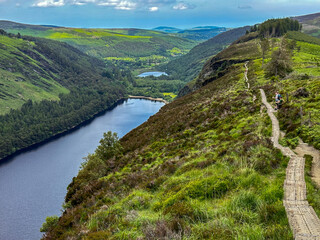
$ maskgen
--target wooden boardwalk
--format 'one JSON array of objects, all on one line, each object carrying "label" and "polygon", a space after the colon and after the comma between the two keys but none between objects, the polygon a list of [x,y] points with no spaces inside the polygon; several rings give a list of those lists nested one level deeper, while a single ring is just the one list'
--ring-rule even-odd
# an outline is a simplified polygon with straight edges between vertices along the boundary
[{"label": "wooden boardwalk", "polygon": [[285,207],[288,219],[295,239],[300,240],[315,239],[320,240],[320,221],[313,208],[309,204],[306,199],[306,186],[304,174],[305,163],[305,159],[296,155],[290,148],[281,146],[279,143],[280,129],[278,120],[274,114],[273,108],[267,101],[264,90],[260,89],[263,104],[266,106],[268,114],[272,121],[272,139],[274,147],[279,149],[286,156],[290,158],[290,160],[286,172],[286,179],[284,183],[284,198],[283,202]]}]

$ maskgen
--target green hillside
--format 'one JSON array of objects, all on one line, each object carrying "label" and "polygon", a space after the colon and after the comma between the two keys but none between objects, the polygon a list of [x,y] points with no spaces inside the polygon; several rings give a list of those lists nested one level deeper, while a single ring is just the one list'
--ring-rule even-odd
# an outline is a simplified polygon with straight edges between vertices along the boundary
[{"label": "green hillside", "polygon": [[186,83],[192,81],[200,72],[202,67],[207,60],[212,56],[216,54],[233,42],[246,33],[246,30],[250,29],[249,25],[248,27],[244,27],[230,30],[226,32],[222,33],[215,37],[205,42],[200,44],[195,47],[187,54],[183,56],[171,61],[167,64],[161,67],[160,69],[172,75],[177,79],[181,80]]},{"label": "green hillside", "polygon": [[45,99],[50,100],[59,100],[59,94],[69,92],[69,90],[59,82],[59,75],[54,69],[55,66],[49,66],[54,63],[51,58],[43,55],[36,50],[35,42],[27,41],[20,38],[14,38],[1,34],[0,37],[0,99],[0,114],[4,114],[10,112],[10,109],[15,109],[19,108],[30,99],[34,101],[40,101]]},{"label": "green hillside", "polygon": [[105,62],[87,55],[65,43],[34,37],[22,37],[18,35],[8,34],[1,29],[0,34],[0,151],[0,159],[27,147],[45,140],[57,134],[68,130],[91,118],[96,114],[106,109],[125,96],[126,92],[124,83],[130,82],[130,75],[110,65],[106,70]]},{"label": "green hillside", "polygon": [[[88,156],[79,173],[69,186],[63,215],[59,218],[53,217],[46,227],[47,232],[43,239],[65,239],[70,238],[93,239],[293,239],[283,204],[283,187],[288,159],[271,143],[271,122],[261,101],[259,88],[263,88],[272,103],[276,89],[284,96],[288,95],[282,108],[276,114],[280,121],[281,129],[288,135],[281,139],[281,144],[296,148],[298,137],[320,149],[319,136],[320,132],[319,123],[320,76],[318,59],[320,52],[320,46],[315,39],[298,32],[290,32],[286,35],[277,38],[263,39],[258,38],[256,33],[248,34],[208,61],[205,65],[198,79],[199,89],[165,106],[145,123],[129,133],[118,142],[109,134],[105,138],[94,154]],[[307,176],[307,188],[308,200],[319,215],[320,212],[320,200],[317,189]],[[248,66],[249,90],[244,77],[246,62]],[[105,147],[107,142],[113,142],[113,147]]]},{"label": "green hillside", "polygon": [[123,65],[139,67],[146,67],[154,66],[160,63],[165,62],[172,58],[187,53],[198,42],[170,35],[166,33],[151,30],[133,29],[86,29],[76,28],[54,27],[21,24],[5,21],[0,21],[0,28],[12,33],[46,38],[65,42],[92,56]]},{"label": "green hillside", "polygon": [[315,37],[320,37],[320,13],[317,13],[313,14],[307,15],[295,17],[294,19],[298,20],[302,25],[303,26],[302,31],[305,33]]}]

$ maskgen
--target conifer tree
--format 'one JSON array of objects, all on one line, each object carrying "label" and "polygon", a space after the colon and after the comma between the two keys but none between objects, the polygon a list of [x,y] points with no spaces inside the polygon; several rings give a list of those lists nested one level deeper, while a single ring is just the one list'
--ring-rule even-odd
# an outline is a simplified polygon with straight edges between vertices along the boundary
[{"label": "conifer tree", "polygon": [[284,77],[289,73],[292,71],[291,55],[289,51],[287,50],[287,46],[285,40],[283,39],[281,43],[281,45],[278,50],[273,51],[272,55],[271,60],[268,64],[266,69],[267,73],[267,76]]}]

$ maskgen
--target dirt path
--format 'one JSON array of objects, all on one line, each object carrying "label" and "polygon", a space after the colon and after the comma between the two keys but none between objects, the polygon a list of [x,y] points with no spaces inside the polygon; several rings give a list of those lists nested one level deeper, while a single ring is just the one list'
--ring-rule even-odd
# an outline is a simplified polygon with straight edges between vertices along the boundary
[{"label": "dirt path", "polygon": [[248,60],[247,63],[246,61],[244,67],[245,65],[245,71],[244,75],[245,81],[247,84],[248,91],[250,88],[250,84],[248,78],[248,62],[249,64]]},{"label": "dirt path", "polygon": [[272,122],[272,139],[274,147],[279,149],[286,156],[290,158],[286,172],[286,179],[284,183],[284,198],[283,202],[285,207],[288,219],[295,239],[299,240],[316,239],[320,239],[320,221],[312,207],[308,203],[306,199],[306,185],[304,175],[305,159],[302,157],[295,154],[290,148],[281,146],[279,143],[280,131],[278,120],[274,114],[274,111],[272,107],[267,101],[264,90],[260,89],[263,104],[266,106],[268,114]]},{"label": "dirt path", "polygon": [[311,170],[312,180],[316,183],[319,188],[320,186],[320,151],[309,145],[300,140],[299,144],[295,150],[294,150],[298,156],[302,157],[307,154],[307,155],[311,155],[313,158],[312,168]]}]

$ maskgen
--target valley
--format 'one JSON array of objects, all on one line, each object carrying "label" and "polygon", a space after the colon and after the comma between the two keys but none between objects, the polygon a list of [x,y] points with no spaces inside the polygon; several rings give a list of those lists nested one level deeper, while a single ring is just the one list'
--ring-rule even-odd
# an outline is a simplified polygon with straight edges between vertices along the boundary
[{"label": "valley", "polygon": [[127,74],[114,67],[106,69],[103,61],[89,56],[74,48],[69,45],[55,41],[31,37],[23,37],[2,31],[0,35],[1,68],[0,73],[1,78],[0,125],[0,160],[18,151],[46,140],[58,134],[65,132],[90,119],[99,113],[114,105],[117,101],[125,97],[126,93],[125,86],[120,82],[127,78]]},{"label": "valley", "polygon": [[22,24],[4,21],[0,22],[0,28],[10,33],[26,35],[45,38],[65,42],[77,48],[87,54],[115,64],[120,64],[123,66],[139,68],[140,67],[153,67],[168,60],[186,53],[193,47],[197,45],[197,41],[184,38],[179,35],[173,36],[167,33],[152,30],[136,29],[83,29],[79,28],[51,27]]},{"label": "valley", "polygon": [[[318,151],[320,147],[320,104],[320,40],[316,32],[319,13],[292,18],[270,19],[256,25],[233,28],[201,27],[184,29],[164,27],[147,30],[133,28],[91,29],[21,24],[0,20],[0,47],[0,155],[4,167],[13,166],[9,156],[27,149],[36,154],[29,159],[45,163],[39,173],[45,180],[46,165],[59,162],[57,169],[65,164],[74,167],[71,175],[60,183],[59,199],[65,194],[61,215],[52,209],[41,228],[43,239],[227,239],[300,239],[317,238],[319,232],[320,200],[317,171]],[[44,157],[47,145],[77,135],[58,156]],[[97,119],[99,127],[100,143],[91,144],[90,137],[95,129],[80,127],[82,123],[94,123]],[[58,139],[36,149],[32,147],[54,138]],[[123,131],[116,128],[123,120],[135,122],[124,122]],[[120,131],[120,139],[109,130]],[[106,110],[107,118],[98,118]],[[32,166],[26,172],[32,177]],[[115,114],[123,106],[127,106],[122,112]],[[16,205],[23,206],[18,197]],[[67,149],[74,149],[73,153],[67,153]],[[17,156],[28,156],[29,152]]]},{"label": "valley", "polygon": [[[294,30],[297,24],[285,19],[264,22],[258,29],[250,32],[207,61],[193,84],[191,92],[166,105],[155,115],[146,122],[123,137],[120,141],[122,149],[120,154],[115,154],[105,158],[100,155],[98,149],[94,155],[90,155],[87,164],[69,186],[66,201],[69,207],[46,234],[43,239],[76,237],[92,239],[99,238],[122,239],[243,239],[292,239],[298,236],[295,227],[291,233],[289,223],[283,201],[287,195],[283,188],[286,177],[286,168],[293,163],[272,144],[272,123],[260,97],[260,89],[265,90],[269,102],[273,102],[273,95],[276,90],[288,97],[283,107],[276,114],[282,131],[286,132],[286,136],[280,139],[279,144],[295,149],[298,137],[318,149],[317,127],[318,117],[318,104],[314,104],[319,96],[317,64],[316,58],[318,46],[317,39]],[[307,199],[318,215],[320,204],[316,185],[307,176],[306,181]],[[274,32],[266,33],[270,30],[269,25],[274,26]],[[258,36],[269,34],[270,37],[265,39]],[[104,169],[96,175],[92,175],[98,169]],[[304,109],[300,113],[297,104]],[[286,27],[277,28],[277,24]],[[305,90],[297,90],[303,86]],[[84,212],[86,217],[80,218]]]}]

